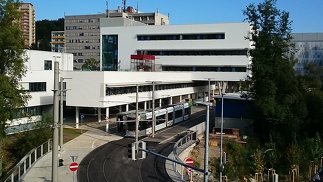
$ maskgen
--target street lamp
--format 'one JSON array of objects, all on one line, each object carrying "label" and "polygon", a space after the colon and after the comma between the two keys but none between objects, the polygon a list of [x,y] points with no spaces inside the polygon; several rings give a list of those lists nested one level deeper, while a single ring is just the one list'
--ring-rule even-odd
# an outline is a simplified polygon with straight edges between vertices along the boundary
[{"label": "street lamp", "polygon": [[204,160],[204,182],[208,182],[208,154],[209,146],[208,148],[209,138],[209,117],[210,103],[206,102],[195,102],[198,104],[205,105],[207,110],[205,124],[205,143]]},{"label": "street lamp", "polygon": [[222,92],[219,88],[221,96],[221,128],[220,133],[221,131],[220,136],[220,182],[222,182],[222,171],[224,166],[223,165],[223,107],[224,109],[223,104],[223,100],[224,102],[223,96],[225,95],[224,93],[225,91],[224,84],[222,81]]}]

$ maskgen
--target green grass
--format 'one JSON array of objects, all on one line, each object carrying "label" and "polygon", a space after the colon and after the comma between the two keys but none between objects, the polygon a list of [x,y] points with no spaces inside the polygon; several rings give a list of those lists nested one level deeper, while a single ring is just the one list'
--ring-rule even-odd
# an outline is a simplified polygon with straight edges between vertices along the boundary
[{"label": "green grass", "polygon": [[88,130],[80,129],[68,128],[64,128],[63,135],[64,133],[64,143],[65,143],[77,137],[83,133],[87,131]]}]

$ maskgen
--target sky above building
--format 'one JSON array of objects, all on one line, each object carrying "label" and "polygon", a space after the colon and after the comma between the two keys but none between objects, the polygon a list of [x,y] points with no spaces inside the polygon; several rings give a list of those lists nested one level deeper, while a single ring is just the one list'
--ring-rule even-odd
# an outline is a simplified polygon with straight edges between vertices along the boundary
[{"label": "sky above building", "polygon": [[[170,24],[197,24],[214,23],[237,22],[241,22],[245,19],[243,12],[247,5],[253,3],[257,4],[263,0],[127,0],[127,6],[133,6],[143,12],[158,12],[170,16]],[[107,8],[107,3],[109,9],[116,9],[120,6],[122,6],[122,0],[111,0],[107,1],[89,0],[27,0],[23,1],[34,4],[36,12],[36,20],[40,20],[47,19],[52,20],[65,17],[63,15],[78,15],[104,13]],[[290,12],[290,20],[293,21],[292,26],[293,32],[323,32],[323,21],[320,20],[323,16],[323,0],[277,0],[277,6],[280,10],[284,10]]]}]

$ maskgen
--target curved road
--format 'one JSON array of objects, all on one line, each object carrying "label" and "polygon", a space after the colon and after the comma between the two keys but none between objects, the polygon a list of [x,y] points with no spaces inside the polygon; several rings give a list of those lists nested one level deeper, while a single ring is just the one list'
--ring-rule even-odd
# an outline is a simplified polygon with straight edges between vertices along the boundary
[{"label": "curved road", "polygon": [[[81,161],[77,175],[78,181],[81,182],[161,182],[172,181],[167,174],[165,167],[165,159],[158,158],[153,155],[148,155],[146,159],[133,161],[128,158],[128,144],[134,142],[134,139],[129,138],[125,138],[117,141],[110,142],[96,149],[89,154]],[[178,136],[171,140],[161,144],[159,142],[169,137],[168,134],[173,136],[203,121],[204,116],[205,118],[205,113],[202,111],[192,115],[190,120],[170,128],[168,128],[158,133],[155,138],[149,138],[146,140],[147,148],[151,149],[156,152],[165,156],[169,155],[173,148],[174,143],[178,140],[180,136]]]},{"label": "curved road", "polygon": [[[157,158],[152,155],[148,155],[147,159],[133,161],[127,158],[127,145],[135,140],[126,138],[117,141],[111,142],[105,145],[98,148],[85,157],[81,162],[79,167],[78,174],[78,181],[81,182],[139,182],[147,181],[148,182],[159,181],[172,181],[168,176],[165,169],[165,160]],[[159,145],[156,143],[148,142],[147,147],[151,149],[154,148],[156,152],[160,153],[167,156],[171,152],[173,144],[167,143],[169,144]]]}]

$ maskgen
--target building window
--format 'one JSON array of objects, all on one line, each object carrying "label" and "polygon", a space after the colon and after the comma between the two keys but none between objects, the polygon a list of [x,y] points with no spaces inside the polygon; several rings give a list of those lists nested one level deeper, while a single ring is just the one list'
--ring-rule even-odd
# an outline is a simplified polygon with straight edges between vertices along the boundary
[{"label": "building window", "polygon": [[105,71],[117,71],[118,69],[118,35],[103,35],[102,38],[102,70]]},{"label": "building window", "polygon": [[52,61],[50,60],[44,60],[44,70],[52,70]]},{"label": "building window", "polygon": [[171,34],[153,35],[137,35],[137,40],[140,41],[147,41],[164,40],[208,40],[221,39],[225,39],[225,33],[210,33],[204,34],[206,33],[202,34]]},{"label": "building window", "polygon": [[46,91],[46,82],[33,82],[29,83],[29,92],[37,92]]}]

